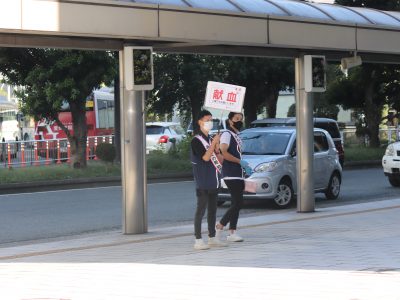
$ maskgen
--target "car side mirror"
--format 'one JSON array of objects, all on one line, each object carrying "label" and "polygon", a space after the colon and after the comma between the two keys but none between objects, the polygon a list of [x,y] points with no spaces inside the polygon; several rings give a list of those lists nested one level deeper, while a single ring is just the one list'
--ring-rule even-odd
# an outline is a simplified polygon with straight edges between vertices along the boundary
[{"label": "car side mirror", "polygon": [[169,138],[169,140],[168,141],[174,144],[176,143],[176,138]]},{"label": "car side mirror", "polygon": [[291,157],[295,157],[297,154],[297,152],[295,148],[293,149],[292,149],[290,153]]}]

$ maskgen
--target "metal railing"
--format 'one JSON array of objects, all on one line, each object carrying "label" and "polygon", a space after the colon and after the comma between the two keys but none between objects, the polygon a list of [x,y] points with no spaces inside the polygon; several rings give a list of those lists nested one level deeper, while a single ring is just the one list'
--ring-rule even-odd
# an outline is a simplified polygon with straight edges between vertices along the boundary
[{"label": "metal railing", "polygon": [[[67,139],[53,139],[49,140],[38,140],[22,141],[0,142],[0,167],[6,168],[31,166],[67,163],[71,162],[71,155],[70,144]],[[86,151],[86,158],[96,160],[96,148],[101,143],[107,143],[114,144],[114,136],[110,135],[111,136],[96,136],[87,138]]]}]

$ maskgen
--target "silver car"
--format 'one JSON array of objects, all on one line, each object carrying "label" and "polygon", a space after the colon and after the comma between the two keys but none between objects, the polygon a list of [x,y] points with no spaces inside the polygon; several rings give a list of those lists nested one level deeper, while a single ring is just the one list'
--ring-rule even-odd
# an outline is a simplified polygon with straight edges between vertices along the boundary
[{"label": "silver car", "polygon": [[[248,162],[254,173],[245,180],[252,182],[256,192],[245,192],[244,197],[250,199],[272,199],[274,204],[281,209],[290,206],[295,197],[296,185],[296,128],[292,127],[269,127],[265,128],[254,128],[243,131],[240,135],[243,142],[243,155],[242,159]],[[335,199],[339,196],[342,176],[342,169],[339,162],[338,153],[331,137],[326,130],[314,128],[314,184],[316,193],[324,193],[327,199]],[[219,204],[221,204],[230,197],[229,193],[224,182],[222,182],[222,188],[219,194]]]},{"label": "silver car", "polygon": [[171,149],[175,145],[181,141],[185,136],[184,130],[179,123],[171,122],[147,122],[146,125],[146,153],[155,150],[160,150],[165,152]]}]

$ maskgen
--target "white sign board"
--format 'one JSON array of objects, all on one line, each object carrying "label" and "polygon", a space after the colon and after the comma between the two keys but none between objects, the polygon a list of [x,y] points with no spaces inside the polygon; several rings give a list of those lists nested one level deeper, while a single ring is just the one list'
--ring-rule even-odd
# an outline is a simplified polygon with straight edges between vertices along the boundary
[{"label": "white sign board", "polygon": [[233,112],[241,112],[242,110],[246,88],[245,87],[228,84],[212,81],[208,81],[204,107],[218,109]]}]

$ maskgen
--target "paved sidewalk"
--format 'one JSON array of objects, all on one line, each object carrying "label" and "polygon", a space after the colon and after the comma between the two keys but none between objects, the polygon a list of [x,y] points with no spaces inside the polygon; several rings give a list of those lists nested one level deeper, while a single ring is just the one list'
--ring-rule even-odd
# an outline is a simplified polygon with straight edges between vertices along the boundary
[{"label": "paved sidewalk", "polygon": [[150,230],[149,234],[126,236],[116,231],[61,241],[7,248],[0,248],[0,300],[25,299],[173,299],[274,299],[363,300],[367,299],[382,300],[400,299],[400,199],[361,204],[319,209],[314,213],[303,214],[290,212],[239,219],[240,233],[246,238],[244,243],[232,243],[226,248],[218,248],[202,251],[193,250],[192,226],[185,226]]}]

